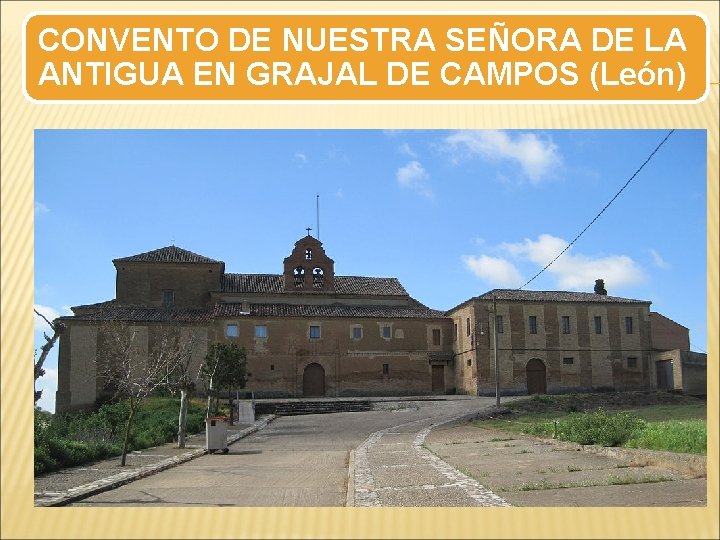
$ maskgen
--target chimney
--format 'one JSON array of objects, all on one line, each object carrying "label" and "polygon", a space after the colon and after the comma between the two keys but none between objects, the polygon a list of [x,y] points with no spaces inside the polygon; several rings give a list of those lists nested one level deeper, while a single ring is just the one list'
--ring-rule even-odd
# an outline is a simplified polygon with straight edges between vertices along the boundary
[{"label": "chimney", "polygon": [[595,283],[594,292],[599,295],[607,295],[607,292],[604,285],[604,280],[602,279],[596,279]]}]

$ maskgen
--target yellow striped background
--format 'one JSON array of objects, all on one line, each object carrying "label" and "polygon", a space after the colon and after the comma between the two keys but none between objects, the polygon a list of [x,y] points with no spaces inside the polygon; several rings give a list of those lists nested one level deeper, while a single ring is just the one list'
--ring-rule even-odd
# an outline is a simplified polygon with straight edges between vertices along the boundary
[{"label": "yellow striped background", "polygon": [[[1,2],[1,11],[1,237],[1,344],[1,531],[1,538],[718,538],[718,241],[718,4],[716,0],[701,2],[428,2],[322,3],[102,2]],[[169,129],[202,128],[538,128],[551,129],[680,128],[707,129],[708,153],[708,405],[708,506],[704,508],[548,508],[473,509],[469,508],[416,509],[306,508],[34,508],[33,501],[32,404],[33,260],[33,130],[40,128],[160,128]],[[570,10],[691,10],[705,13],[711,24],[711,90],[705,102],[693,105],[608,105],[596,104],[492,105],[399,104],[395,105],[254,105],[232,104],[135,105],[121,104],[69,105],[34,104],[24,99],[21,89],[21,35],[23,18],[33,10],[134,10],[297,10],[302,9],[326,10]]]}]

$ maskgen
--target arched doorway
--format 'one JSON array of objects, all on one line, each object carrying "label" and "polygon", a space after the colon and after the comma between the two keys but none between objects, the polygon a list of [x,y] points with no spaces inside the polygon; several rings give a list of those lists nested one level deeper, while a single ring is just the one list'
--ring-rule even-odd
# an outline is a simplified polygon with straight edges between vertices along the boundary
[{"label": "arched doorway", "polygon": [[320,397],[325,395],[325,370],[319,363],[312,363],[305,367],[303,378],[303,397]]},{"label": "arched doorway", "polygon": [[546,367],[542,360],[535,358],[529,361],[526,366],[526,370],[527,390],[528,394],[544,394],[547,392],[546,373]]}]

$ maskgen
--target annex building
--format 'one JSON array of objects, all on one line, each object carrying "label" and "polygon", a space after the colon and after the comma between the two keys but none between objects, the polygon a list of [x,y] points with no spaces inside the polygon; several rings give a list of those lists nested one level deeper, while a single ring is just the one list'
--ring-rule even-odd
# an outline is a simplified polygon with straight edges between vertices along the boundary
[{"label": "annex building", "polygon": [[[248,362],[247,390],[259,397],[410,395],[457,393],[477,395],[494,394],[496,350],[501,393],[514,394],[611,389],[676,388],[678,376],[654,359],[667,349],[654,350],[650,302],[609,296],[602,291],[593,293],[497,290],[470,299],[447,312],[431,309],[410,296],[398,279],[335,275],[333,262],[318,239],[308,235],[296,242],[290,255],[283,260],[283,274],[242,274],[225,272],[225,263],[173,246],[113,260],[116,271],[116,298],[102,303],[72,307],[74,315],[62,318],[68,329],[60,336],[56,409],[60,412],[92,406],[104,391],[96,366],[102,350],[102,326],[116,320],[132,327],[141,351],[150,351],[161,332],[170,325],[180,328],[183,336],[193,336],[192,362],[199,367],[211,343],[229,339],[245,349]],[[665,344],[684,344],[685,328],[663,317]],[[682,361],[682,351],[664,358],[660,361]]]}]

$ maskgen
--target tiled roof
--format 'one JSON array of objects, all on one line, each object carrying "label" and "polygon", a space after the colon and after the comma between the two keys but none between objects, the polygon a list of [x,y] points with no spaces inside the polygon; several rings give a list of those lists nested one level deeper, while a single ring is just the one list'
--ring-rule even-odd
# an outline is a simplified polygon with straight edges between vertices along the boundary
[{"label": "tiled roof", "polygon": [[[384,278],[349,276],[335,276],[335,293],[340,294],[375,295],[389,295],[408,296],[407,292],[396,278]],[[224,292],[247,293],[284,293],[284,285],[283,276],[275,274],[247,274],[225,273],[222,290]]]},{"label": "tiled roof", "polygon": [[112,321],[110,320],[157,322],[165,321],[206,323],[225,318],[249,316],[274,318],[279,317],[355,318],[417,318],[429,319],[445,317],[441,311],[419,308],[396,306],[331,306],[309,305],[267,304],[249,304],[250,313],[244,312],[242,304],[216,304],[212,309],[189,309],[169,310],[155,307],[135,306],[118,306],[108,302],[81,307],[87,310],[98,308],[90,312],[72,317],[63,317],[63,319],[90,321]]},{"label": "tiled roof", "polygon": [[[201,309],[188,309],[170,310],[152,307],[138,306],[119,306],[103,303],[97,305],[97,310],[72,317],[62,317],[62,319],[89,321],[117,321],[140,322],[164,322],[207,323],[213,321],[213,314],[211,310]],[[81,306],[85,309],[92,309],[93,305]]]},{"label": "tiled roof", "polygon": [[222,262],[192,252],[173,245],[147,252],[122,258],[114,259],[113,262],[156,262],[179,263],[218,263]]},{"label": "tiled roof", "polygon": [[550,291],[531,291],[511,289],[495,289],[475,298],[481,300],[492,300],[494,295],[497,300],[508,301],[516,300],[521,301],[556,302],[580,302],[623,303],[651,303],[648,301],[610,296],[584,292]]},{"label": "tiled roof", "polygon": [[253,293],[282,293],[284,286],[282,275],[272,274],[247,274],[229,273],[225,272],[223,279],[222,290],[224,292]]}]

